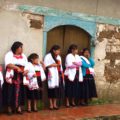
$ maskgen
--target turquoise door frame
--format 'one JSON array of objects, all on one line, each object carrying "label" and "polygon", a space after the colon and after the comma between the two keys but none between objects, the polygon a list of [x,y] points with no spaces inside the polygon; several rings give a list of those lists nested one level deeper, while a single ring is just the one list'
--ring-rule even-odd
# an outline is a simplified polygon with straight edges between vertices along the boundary
[{"label": "turquoise door frame", "polygon": [[75,26],[80,28],[87,32],[91,37],[90,43],[91,49],[91,55],[94,56],[94,47],[95,47],[94,45],[96,33],[96,24],[95,22],[85,21],[84,21],[80,19],[73,19],[64,17],[50,16],[45,16],[44,18],[44,22],[43,37],[43,57],[46,53],[47,41],[47,35],[48,31],[49,31],[54,28],[58,26],[69,25]]}]

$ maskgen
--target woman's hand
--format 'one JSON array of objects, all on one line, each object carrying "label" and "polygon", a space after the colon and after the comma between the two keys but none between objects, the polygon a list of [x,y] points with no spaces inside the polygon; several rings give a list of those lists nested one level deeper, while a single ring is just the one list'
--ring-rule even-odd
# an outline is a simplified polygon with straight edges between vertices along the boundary
[{"label": "woman's hand", "polygon": [[59,65],[55,63],[50,66],[52,67],[58,67]]},{"label": "woman's hand", "polygon": [[82,64],[82,62],[73,62],[73,64],[77,66],[81,66]]},{"label": "woman's hand", "polygon": [[37,77],[36,73],[35,75],[34,73],[33,77]]},{"label": "woman's hand", "polygon": [[8,85],[9,84],[12,84],[12,80],[7,80]]},{"label": "woman's hand", "polygon": [[76,62],[74,62],[72,63],[76,65]]},{"label": "woman's hand", "polygon": [[16,69],[18,73],[22,73],[23,71],[18,67],[16,67]]},{"label": "woman's hand", "polygon": [[27,70],[26,69],[23,73],[24,77],[25,76],[27,75],[29,71]]}]

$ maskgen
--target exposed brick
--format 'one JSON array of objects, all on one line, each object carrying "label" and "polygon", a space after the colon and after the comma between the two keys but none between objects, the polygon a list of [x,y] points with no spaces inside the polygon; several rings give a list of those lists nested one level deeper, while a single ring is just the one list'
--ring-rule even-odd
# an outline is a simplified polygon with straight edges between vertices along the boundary
[{"label": "exposed brick", "polygon": [[120,32],[116,32],[114,35],[115,38],[120,40]]},{"label": "exposed brick", "polygon": [[107,64],[106,66],[105,64],[105,73],[106,81],[110,82],[111,83],[115,83],[119,80],[120,76],[119,72],[120,70],[120,65],[116,65],[112,66],[111,64]]},{"label": "exposed brick", "polygon": [[120,59],[120,52],[116,52],[114,53],[110,52],[106,52],[106,58],[105,59],[115,60],[116,59]]},{"label": "exposed brick", "polygon": [[39,20],[30,19],[30,27],[32,28],[41,29],[42,27],[42,22]]},{"label": "exposed brick", "polygon": [[100,32],[98,39],[99,37],[99,39],[106,38],[111,39],[113,35],[114,35],[116,31],[104,31]]}]

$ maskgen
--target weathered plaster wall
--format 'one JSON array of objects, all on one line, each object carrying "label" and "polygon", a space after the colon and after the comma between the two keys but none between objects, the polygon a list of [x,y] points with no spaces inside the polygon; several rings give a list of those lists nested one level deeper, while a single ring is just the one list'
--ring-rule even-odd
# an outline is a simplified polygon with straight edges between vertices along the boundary
[{"label": "weathered plaster wall", "polygon": [[24,45],[24,51],[26,55],[31,54],[29,53],[34,52],[38,53],[42,58],[42,54],[43,34],[43,16],[29,14],[17,12],[13,12],[0,10],[0,43],[0,63],[2,63],[3,65],[4,57],[5,53],[9,50],[13,42],[17,40],[22,41]]},{"label": "weathered plaster wall", "polygon": [[101,96],[99,97],[107,97],[113,100],[115,100],[119,101],[120,99],[120,64],[120,27],[118,26],[108,25],[102,24],[98,24],[97,27],[97,40],[96,45],[95,52],[96,68],[95,66],[96,74],[96,81],[99,95]]},{"label": "weathered plaster wall", "polygon": [[57,9],[62,10],[73,12],[77,12],[89,14],[101,16],[106,16],[116,18],[120,18],[120,9],[119,4],[120,6],[120,0],[63,0],[63,2],[60,1],[62,0],[5,0],[5,1],[13,3],[17,3],[25,5],[28,5],[43,6]]}]

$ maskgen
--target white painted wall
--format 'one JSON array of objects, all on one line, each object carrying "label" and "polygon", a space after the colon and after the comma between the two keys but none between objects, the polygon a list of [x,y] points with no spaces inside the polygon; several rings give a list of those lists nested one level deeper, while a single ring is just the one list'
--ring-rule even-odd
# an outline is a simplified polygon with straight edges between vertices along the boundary
[{"label": "white painted wall", "polygon": [[[22,41],[24,45],[24,52],[27,56],[28,55],[33,52],[34,52],[38,53],[42,58],[42,52],[43,36],[43,31],[42,29],[38,29],[30,28],[29,19],[31,16],[20,14],[22,13],[6,11],[0,10],[0,42],[0,64],[3,64],[4,62],[4,58],[5,54],[10,48],[13,42],[17,40]],[[41,16],[37,17],[41,19]]]}]

